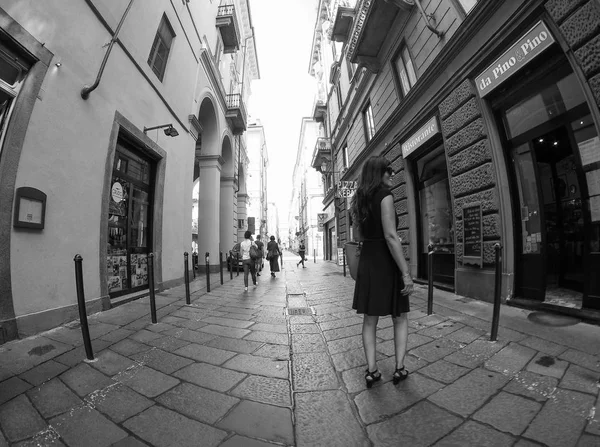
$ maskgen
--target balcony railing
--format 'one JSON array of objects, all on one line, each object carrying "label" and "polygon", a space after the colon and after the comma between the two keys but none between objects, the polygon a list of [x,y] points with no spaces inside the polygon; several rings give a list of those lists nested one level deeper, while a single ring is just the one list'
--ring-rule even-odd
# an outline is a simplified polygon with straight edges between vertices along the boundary
[{"label": "balcony railing", "polygon": [[241,94],[226,94],[226,100],[227,108],[226,117],[230,124],[235,135],[236,134],[240,134],[246,130],[246,124],[247,118],[244,103]]},{"label": "balcony railing", "polygon": [[231,53],[236,51],[239,49],[240,41],[240,34],[236,17],[235,6],[231,4],[219,6],[218,8],[216,20],[216,25],[220,31],[224,48],[224,53]]}]

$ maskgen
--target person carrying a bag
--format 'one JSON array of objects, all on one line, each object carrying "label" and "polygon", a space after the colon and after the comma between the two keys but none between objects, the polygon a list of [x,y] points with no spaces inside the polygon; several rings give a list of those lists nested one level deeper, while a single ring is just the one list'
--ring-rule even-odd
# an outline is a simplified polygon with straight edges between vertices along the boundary
[{"label": "person carrying a bag", "polygon": [[255,268],[257,277],[258,276],[260,276],[260,272],[262,271],[264,254],[264,244],[261,239],[261,235],[260,234],[256,236],[256,241],[255,243],[258,249],[258,257],[256,260]]},{"label": "person carrying a bag", "polygon": [[240,251],[242,256],[242,260],[244,272],[244,290],[247,291],[248,289],[248,274],[250,271],[254,287],[258,286],[257,285],[255,266],[258,255],[258,247],[254,243],[251,238],[252,234],[249,230],[244,233],[245,240],[240,243]]},{"label": "person carrying a bag", "polygon": [[267,245],[267,259],[270,264],[271,275],[274,279],[276,277],[275,273],[280,271],[279,267],[279,263],[278,259],[281,254],[281,252],[277,243],[274,236],[271,236],[268,244]]},{"label": "person carrying a bag", "polygon": [[304,240],[301,240],[300,243],[298,253],[301,259],[300,260],[297,264],[297,268],[301,262],[302,266],[303,264],[303,268],[306,268],[304,264],[305,258],[306,246],[305,248]]}]

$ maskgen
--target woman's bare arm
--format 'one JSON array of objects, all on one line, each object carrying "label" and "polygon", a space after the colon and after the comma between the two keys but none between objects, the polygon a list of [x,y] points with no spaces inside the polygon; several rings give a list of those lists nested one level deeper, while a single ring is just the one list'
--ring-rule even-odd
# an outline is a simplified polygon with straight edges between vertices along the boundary
[{"label": "woman's bare arm", "polygon": [[385,239],[391,254],[402,274],[405,285],[404,293],[411,293],[413,285],[409,267],[404,257],[401,244],[401,241],[396,232],[395,210],[393,204],[393,199],[391,195],[387,195],[381,202],[381,217],[383,230]]}]

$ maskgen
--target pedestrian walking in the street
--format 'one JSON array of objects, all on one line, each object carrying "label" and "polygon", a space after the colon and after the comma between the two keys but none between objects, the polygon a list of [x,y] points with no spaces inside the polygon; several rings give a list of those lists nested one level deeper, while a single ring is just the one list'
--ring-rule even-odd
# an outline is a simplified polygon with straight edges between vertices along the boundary
[{"label": "pedestrian walking in the street", "polygon": [[306,249],[304,242],[304,240],[301,240],[300,243],[298,253],[301,259],[297,264],[297,268],[301,263],[304,269],[305,268],[306,268],[304,263],[305,259],[305,255]]},{"label": "pedestrian walking in the street", "polygon": [[264,255],[264,244],[261,239],[262,239],[261,235],[257,235],[255,243],[257,247],[259,252],[259,256],[257,260],[255,265],[256,275],[260,277],[260,273],[262,270]]},{"label": "pedestrian walking in the street", "polygon": [[275,273],[280,271],[279,266],[279,257],[282,254],[276,241],[274,236],[271,236],[269,241],[267,245],[267,260],[269,261],[270,265],[271,276],[275,278],[276,277]]},{"label": "pedestrian walking in the street", "polygon": [[354,292],[353,307],[359,314],[363,314],[362,340],[368,366],[365,377],[367,388],[382,378],[376,363],[376,330],[379,317],[391,315],[393,320],[396,368],[393,377],[394,385],[407,378],[408,372],[403,365],[407,346],[408,330],[409,295],[413,290],[413,283],[408,265],[403,255],[401,240],[396,232],[398,221],[394,206],[391,189],[394,172],[385,157],[378,156],[369,158],[364,164],[358,186],[352,202],[352,212],[360,234],[362,243]]},{"label": "pedestrian walking in the street", "polygon": [[256,260],[251,258],[251,247],[254,247],[255,250],[258,250],[258,248],[251,238],[252,234],[249,230],[244,233],[245,240],[240,243],[240,251],[242,255],[242,259],[244,274],[244,290],[247,291],[248,289],[248,274],[250,271],[252,278],[253,284],[256,288],[257,285],[256,274],[255,270]]}]

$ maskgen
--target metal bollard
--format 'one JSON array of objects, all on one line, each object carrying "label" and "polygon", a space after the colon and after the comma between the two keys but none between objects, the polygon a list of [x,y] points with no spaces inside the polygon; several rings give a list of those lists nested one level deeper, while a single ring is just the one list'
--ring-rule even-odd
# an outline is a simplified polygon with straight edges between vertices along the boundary
[{"label": "metal bollard", "polygon": [[95,360],[92,348],[91,340],[90,336],[85,303],[84,289],[82,267],[82,257],[78,254],[74,257],[75,267],[75,273],[78,307],[82,332],[86,354],[87,360],[91,361]]},{"label": "metal bollard", "polygon": [[427,311],[427,315],[431,315],[433,312],[433,262],[434,250],[433,244],[429,244],[428,247],[429,252],[428,253],[428,292]]},{"label": "metal bollard", "polygon": [[152,323],[157,324],[157,317],[155,296],[154,277],[154,254],[150,252],[147,259],[148,269],[148,275],[150,299],[151,313],[151,319]]},{"label": "metal bollard", "polygon": [[193,252],[192,255],[192,267],[193,277],[195,280],[196,276],[195,269],[196,264],[195,259],[196,258]]},{"label": "metal bollard", "polygon": [[237,275],[235,276],[239,276],[239,253],[236,253],[236,267]]},{"label": "metal bollard", "polygon": [[344,246],[343,251],[343,276],[346,277],[346,251]]},{"label": "metal bollard", "polygon": [[234,279],[233,278],[233,256],[230,251],[230,257],[228,262],[229,262],[230,280]]},{"label": "metal bollard", "polygon": [[223,254],[221,251],[219,254],[219,260],[220,278],[220,284],[222,285],[224,284],[223,275]]},{"label": "metal bollard", "polygon": [[209,292],[211,291],[210,286],[210,269],[209,256],[209,252],[206,252],[205,255],[206,274],[207,282],[207,292]]},{"label": "metal bollard", "polygon": [[501,301],[501,256],[502,246],[499,242],[494,245],[495,255],[495,279],[494,298],[494,302],[492,324],[490,339],[492,342],[497,340],[499,321]]},{"label": "metal bollard", "polygon": [[314,263],[316,263],[316,251],[317,250],[313,249]]},{"label": "metal bollard", "polygon": [[189,257],[188,252],[184,252],[184,275],[185,289],[186,305],[190,305],[191,301],[190,300],[190,296],[189,275]]}]

